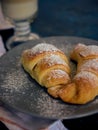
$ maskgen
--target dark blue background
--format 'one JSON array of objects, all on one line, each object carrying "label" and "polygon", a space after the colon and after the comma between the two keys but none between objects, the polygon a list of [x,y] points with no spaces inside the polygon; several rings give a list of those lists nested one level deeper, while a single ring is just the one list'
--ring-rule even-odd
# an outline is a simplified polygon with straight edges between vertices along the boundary
[{"label": "dark blue background", "polygon": [[[40,37],[59,36],[74,36],[88,38],[96,40],[98,40],[98,0],[39,0],[39,8],[37,17],[31,25],[31,30],[36,33],[39,34]],[[13,29],[9,29],[11,30],[3,30],[5,31],[0,30],[0,34],[3,38],[4,43],[6,44],[6,42],[10,36],[12,36],[14,32]],[[6,45],[5,46],[6,48]]]},{"label": "dark blue background", "polygon": [[38,15],[34,22],[33,24],[32,22],[32,32],[36,32],[37,33],[41,36],[43,37],[52,36],[62,36],[60,35],[67,36],[77,36],[82,37],[89,38],[93,39],[98,40],[98,0],[39,0],[39,8]]}]

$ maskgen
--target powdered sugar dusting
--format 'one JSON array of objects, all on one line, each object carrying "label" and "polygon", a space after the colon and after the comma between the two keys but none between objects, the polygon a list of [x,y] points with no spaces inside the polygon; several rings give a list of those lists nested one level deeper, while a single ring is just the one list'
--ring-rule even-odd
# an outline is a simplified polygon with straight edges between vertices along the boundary
[{"label": "powdered sugar dusting", "polygon": [[53,45],[51,44],[43,43],[41,43],[37,45],[32,48],[31,51],[33,54],[40,53],[46,51],[44,52],[49,51],[59,51],[57,50],[61,51]]},{"label": "powdered sugar dusting", "polygon": [[59,78],[64,76],[68,76],[68,75],[65,71],[61,70],[57,69],[59,70],[52,70],[50,75],[48,79],[48,80],[52,78],[56,78],[54,79]]},{"label": "powdered sugar dusting", "polygon": [[50,55],[45,57],[42,61],[43,63],[43,61],[47,63],[48,63],[49,67],[50,66],[57,64],[61,64],[66,65],[66,62],[62,59],[61,58],[59,55],[51,54]]},{"label": "powdered sugar dusting", "polygon": [[90,69],[97,71],[98,71],[98,59],[90,59],[92,60],[87,60],[84,64],[79,67],[80,72],[81,71],[86,70],[90,70],[88,69],[92,70]]},{"label": "powdered sugar dusting", "polygon": [[16,70],[11,70],[11,72],[7,74],[6,75],[5,80],[2,82],[4,82],[2,86],[3,90],[4,88],[6,92],[9,91],[11,92],[9,93],[13,93],[14,91],[19,92],[24,86],[24,84],[28,81],[26,79],[28,78],[24,77],[26,76],[22,74],[21,71],[18,70],[14,71]]},{"label": "powdered sugar dusting", "polygon": [[79,43],[75,46],[75,50],[78,50],[80,48],[85,48],[87,46],[83,45],[85,44]]},{"label": "powdered sugar dusting", "polygon": [[89,45],[91,46],[87,46],[84,48],[85,49],[81,51],[80,54],[81,55],[87,57],[85,56],[92,55],[98,55],[98,46],[94,45]]},{"label": "powdered sugar dusting", "polygon": [[75,80],[78,79],[84,79],[90,82],[90,84],[94,86],[95,83],[96,85],[96,81],[98,84],[98,77],[94,74],[90,72],[86,71],[81,71],[81,72],[77,74],[74,78]]}]

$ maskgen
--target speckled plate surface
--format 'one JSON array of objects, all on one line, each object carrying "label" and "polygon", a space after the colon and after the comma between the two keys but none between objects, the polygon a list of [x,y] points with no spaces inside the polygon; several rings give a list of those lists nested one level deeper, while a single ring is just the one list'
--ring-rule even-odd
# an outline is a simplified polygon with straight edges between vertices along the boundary
[{"label": "speckled plate surface", "polygon": [[[56,119],[70,119],[74,118],[81,117],[93,114],[98,112],[98,98],[97,98],[93,101],[85,105],[74,105],[65,103],[59,99],[55,99],[48,95],[48,94],[44,88],[43,88],[34,80],[24,71],[21,65],[20,59],[22,51],[26,49],[30,48],[39,43],[46,42],[54,45],[63,51],[69,56],[71,50],[77,43],[92,44],[98,44],[98,42],[93,40],[81,38],[73,37],[65,37],[61,36],[63,37],[53,37],[43,38],[35,41],[31,41],[20,45],[10,51],[0,58],[0,99],[12,107],[22,111],[25,112],[42,117]],[[74,75],[75,70],[75,66],[74,63],[71,62],[72,70]]]}]

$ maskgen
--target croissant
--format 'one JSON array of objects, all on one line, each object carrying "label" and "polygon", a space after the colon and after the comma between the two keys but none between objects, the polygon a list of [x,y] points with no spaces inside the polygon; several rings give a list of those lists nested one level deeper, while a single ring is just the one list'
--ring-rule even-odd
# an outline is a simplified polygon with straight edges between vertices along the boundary
[{"label": "croissant", "polygon": [[87,46],[83,44],[77,44],[73,50],[71,54],[71,59],[77,62],[77,70],[76,74],[73,78],[71,83],[68,84],[63,86],[59,91],[59,97],[65,102],[76,104],[84,104],[89,102],[93,100],[98,94],[98,46],[94,45],[89,45]]},{"label": "croissant", "polygon": [[70,72],[69,61],[65,54],[60,50],[53,45],[51,44],[43,43],[39,43],[41,44],[37,44],[37,45],[30,49],[24,50],[21,57],[21,62],[25,71],[27,71],[33,79],[35,79],[40,85],[45,87],[46,88],[47,88],[48,93],[49,93],[54,97],[58,97],[58,90],[62,87],[63,83],[64,85],[70,82]]},{"label": "croissant", "polygon": [[65,102],[71,103],[74,104],[84,104],[89,102],[93,100],[98,94],[98,46],[94,45],[89,45],[87,46],[83,44],[77,44],[71,53],[71,54],[70,58],[75,61],[77,62],[77,70],[76,74],[71,81],[70,76],[70,68],[69,61],[65,54],[60,50],[53,45],[49,44],[42,43],[40,44],[39,44],[30,49],[26,50],[22,53],[21,60],[22,64],[24,68],[31,76],[33,78],[42,86],[46,87],[49,94],[54,97],[56,98],[60,98]]}]

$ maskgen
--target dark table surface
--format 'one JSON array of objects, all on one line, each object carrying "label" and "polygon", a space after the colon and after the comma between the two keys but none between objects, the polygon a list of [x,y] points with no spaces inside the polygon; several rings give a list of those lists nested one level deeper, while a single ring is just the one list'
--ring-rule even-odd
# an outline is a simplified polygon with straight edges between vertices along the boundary
[{"label": "dark table surface", "polygon": [[[74,36],[88,38],[96,40],[98,40],[98,0],[39,0],[39,9],[37,18],[35,20],[31,25],[32,32],[38,33],[40,37],[59,36]],[[98,114],[95,114],[90,116],[76,119],[68,120],[64,120],[63,122],[66,127],[70,130],[78,130],[89,129],[93,128],[95,130],[98,129]],[[10,30],[6,30],[0,31],[1,36],[2,35],[4,42],[12,35],[13,35],[13,31],[11,28]]]}]

